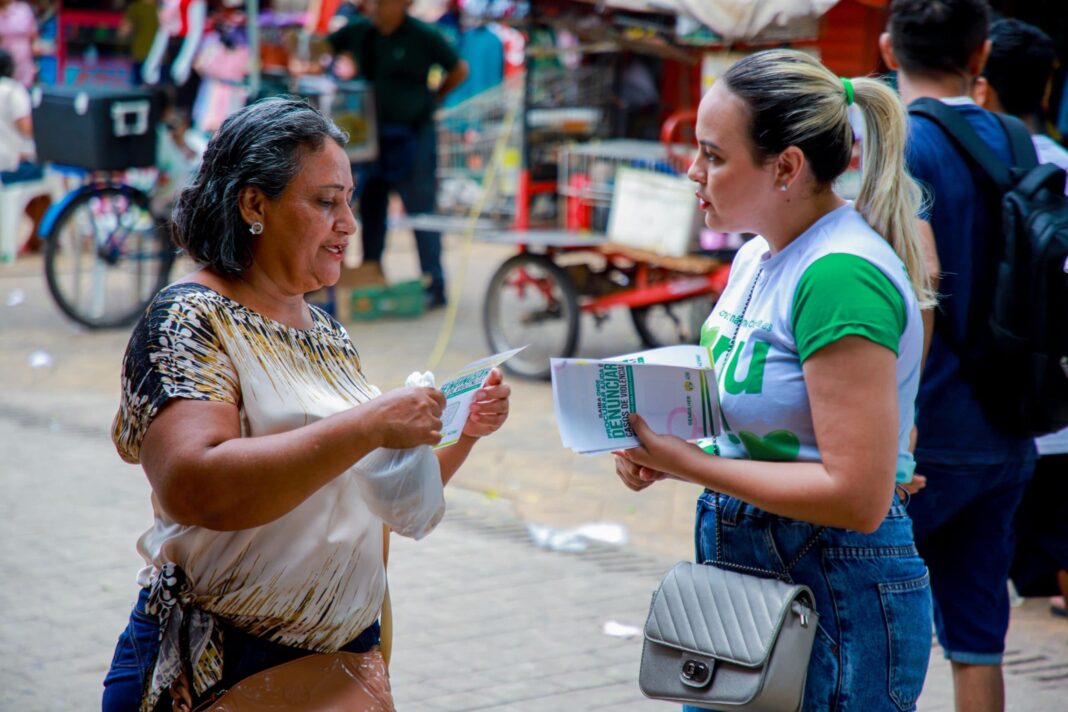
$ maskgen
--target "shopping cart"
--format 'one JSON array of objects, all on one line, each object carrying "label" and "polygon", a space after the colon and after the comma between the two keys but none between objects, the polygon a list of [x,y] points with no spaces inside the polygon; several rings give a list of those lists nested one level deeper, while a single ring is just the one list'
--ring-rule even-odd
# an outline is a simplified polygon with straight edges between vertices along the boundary
[{"label": "shopping cart", "polygon": [[[438,209],[446,215],[467,215],[481,205],[480,213],[486,217],[508,220],[515,216],[515,199],[521,161],[521,133],[515,119],[520,109],[523,89],[522,77],[502,83],[455,106],[440,110],[436,117],[438,164]],[[494,172],[487,176],[496,153],[499,159]]]}]

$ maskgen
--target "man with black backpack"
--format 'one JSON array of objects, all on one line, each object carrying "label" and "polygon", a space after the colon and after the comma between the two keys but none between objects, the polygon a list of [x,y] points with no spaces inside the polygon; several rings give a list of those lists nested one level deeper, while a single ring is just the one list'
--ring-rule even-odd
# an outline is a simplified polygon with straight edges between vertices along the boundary
[{"label": "man with black backpack", "polygon": [[925,108],[928,115],[911,115],[907,156],[910,172],[927,188],[929,203],[921,216],[933,233],[941,272],[939,307],[917,401],[916,471],[926,478],[926,486],[915,493],[908,508],[919,549],[930,569],[937,636],[952,666],[957,710],[979,711],[1004,709],[1004,688],[1001,665],[1009,619],[1008,574],[1013,551],[1013,517],[1034,466],[1036,454],[1032,436],[1012,432],[989,404],[988,393],[1024,385],[1025,377],[1006,359],[1006,368],[980,369],[976,357],[987,350],[986,326],[995,308],[991,298],[995,257],[1003,243],[999,190],[931,114],[949,114],[964,124],[1001,166],[1013,164],[1012,146],[1001,120],[972,102],[970,94],[989,52],[987,37],[989,8],[985,0],[892,0],[888,31],[879,40],[886,65],[897,70],[900,92],[911,110]]},{"label": "man with black backpack", "polygon": [[[1012,579],[1022,596],[1062,595],[1051,598],[1051,609],[1055,615],[1065,615],[1065,600],[1068,596],[1068,447],[1068,428],[1039,438],[1036,442],[1039,454],[1034,476],[1026,491],[1016,517],[1017,548],[1011,571]],[[1015,19],[1000,19],[990,27],[991,53],[974,93],[977,103],[991,111],[1008,113],[1022,120],[1030,131],[1039,162],[1055,164],[1068,172],[1068,152],[1045,133],[1047,123],[1045,101],[1048,95],[1057,57],[1053,39],[1038,27]]]}]

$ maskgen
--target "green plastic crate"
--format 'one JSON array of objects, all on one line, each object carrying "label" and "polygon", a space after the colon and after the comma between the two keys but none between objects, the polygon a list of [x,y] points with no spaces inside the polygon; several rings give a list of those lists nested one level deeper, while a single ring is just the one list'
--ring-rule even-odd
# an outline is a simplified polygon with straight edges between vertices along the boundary
[{"label": "green plastic crate", "polygon": [[349,299],[350,309],[350,318],[354,320],[367,321],[390,317],[416,317],[423,313],[425,305],[425,295],[421,280],[414,280],[381,287],[352,288]]}]

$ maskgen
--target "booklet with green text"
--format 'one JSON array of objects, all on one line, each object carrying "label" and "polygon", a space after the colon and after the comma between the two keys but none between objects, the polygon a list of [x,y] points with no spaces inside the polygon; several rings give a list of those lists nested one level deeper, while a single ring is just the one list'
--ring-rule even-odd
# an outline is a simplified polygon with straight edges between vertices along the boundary
[{"label": "booklet with green text", "polygon": [[706,347],[684,345],[660,348],[601,360],[555,358],[551,360],[551,373],[556,418],[564,446],[578,453],[595,454],[633,447],[639,444],[629,424],[628,415],[633,412],[642,416],[654,431],[693,441],[719,434],[722,426],[711,354]]}]

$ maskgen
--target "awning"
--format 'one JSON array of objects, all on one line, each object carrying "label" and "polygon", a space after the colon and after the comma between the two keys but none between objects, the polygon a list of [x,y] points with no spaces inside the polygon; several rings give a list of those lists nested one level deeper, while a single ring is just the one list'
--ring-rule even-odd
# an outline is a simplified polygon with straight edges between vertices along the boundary
[{"label": "awning", "polygon": [[590,3],[609,8],[641,12],[653,12],[689,16],[728,40],[744,40],[753,38],[770,28],[787,26],[794,22],[821,16],[836,4],[839,0],[583,0]]}]

